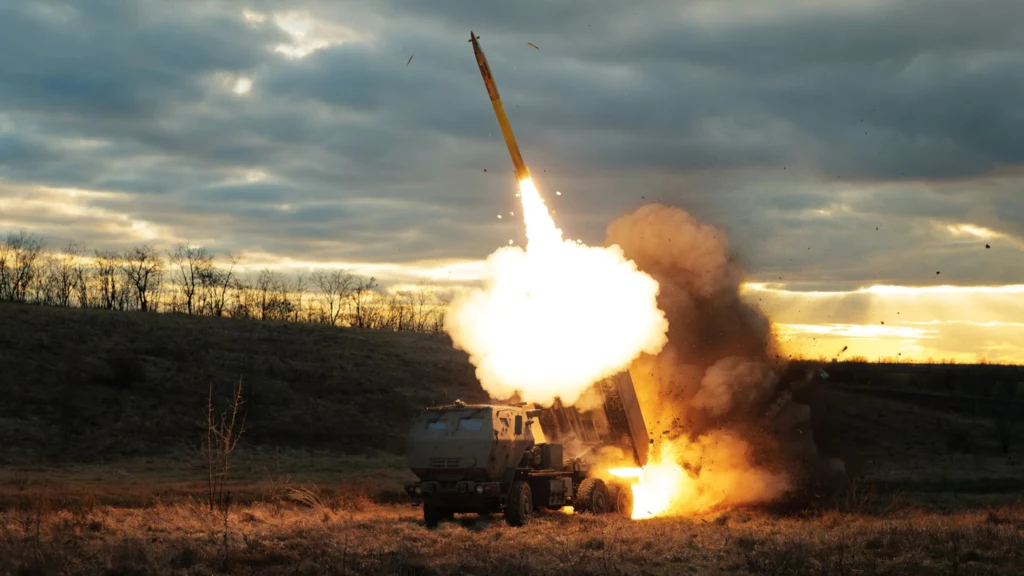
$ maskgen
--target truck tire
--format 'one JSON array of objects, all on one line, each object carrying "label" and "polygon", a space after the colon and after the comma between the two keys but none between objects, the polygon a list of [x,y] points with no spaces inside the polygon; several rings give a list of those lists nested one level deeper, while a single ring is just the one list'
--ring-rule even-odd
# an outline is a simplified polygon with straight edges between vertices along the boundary
[{"label": "truck tire", "polygon": [[521,481],[517,481],[512,484],[504,514],[507,524],[514,527],[523,526],[528,520],[533,510],[532,491],[528,483]]},{"label": "truck tire", "polygon": [[609,500],[611,504],[611,511],[621,515],[627,518],[632,518],[633,504],[632,486],[620,484],[612,484],[609,488]]},{"label": "truck tire", "polygon": [[610,501],[608,489],[603,480],[596,478],[585,478],[580,484],[576,495],[573,502],[574,509],[577,513],[586,512],[591,512],[597,514],[603,514],[608,512],[610,507],[609,505]]},{"label": "truck tire", "polygon": [[426,527],[433,528],[437,526],[444,515],[444,511],[437,505],[432,503],[424,502],[423,507],[424,523]]}]

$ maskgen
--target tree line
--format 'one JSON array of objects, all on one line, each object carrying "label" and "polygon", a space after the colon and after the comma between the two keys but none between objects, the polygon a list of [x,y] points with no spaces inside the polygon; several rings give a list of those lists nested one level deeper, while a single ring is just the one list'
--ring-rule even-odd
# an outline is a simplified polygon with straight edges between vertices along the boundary
[{"label": "tree line", "polygon": [[88,250],[73,241],[59,250],[48,250],[44,241],[38,236],[21,232],[8,234],[0,243],[0,301],[67,307],[92,308],[315,323],[375,329],[441,333],[448,299],[427,287],[404,290],[387,290],[373,277],[363,277],[344,270],[321,270],[287,275],[267,268],[254,275],[237,272],[238,256],[228,254],[220,264],[215,262],[215,254],[204,247],[183,243],[164,253],[147,243],[116,250]]}]

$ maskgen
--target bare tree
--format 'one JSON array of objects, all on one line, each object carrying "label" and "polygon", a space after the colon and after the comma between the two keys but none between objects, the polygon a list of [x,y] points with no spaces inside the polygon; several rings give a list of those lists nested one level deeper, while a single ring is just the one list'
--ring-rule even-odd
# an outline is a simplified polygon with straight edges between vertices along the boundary
[{"label": "bare tree", "polygon": [[95,272],[98,284],[100,301],[100,307],[108,309],[115,309],[120,298],[119,296],[124,290],[121,280],[122,268],[120,255],[112,251],[98,251],[94,252],[96,267]]},{"label": "bare tree", "polygon": [[83,255],[85,249],[75,244],[76,254],[74,260],[73,267],[74,285],[79,306],[83,308],[89,308],[94,306],[94,294],[90,285],[90,267]]},{"label": "bare tree", "polygon": [[387,297],[386,310],[380,320],[379,328],[398,331],[409,330],[413,329],[414,323],[412,301],[412,296],[410,292],[406,291],[391,292]]},{"label": "bare tree", "polygon": [[355,327],[366,328],[373,327],[375,320],[375,300],[379,286],[375,278],[372,277],[368,279],[364,278],[359,278],[356,282],[350,294],[351,310],[351,318],[350,325]]},{"label": "bare tree", "polygon": [[37,261],[44,246],[42,239],[34,235],[20,232],[16,234],[9,234],[4,242],[0,243],[0,300],[5,300],[17,302],[26,302],[30,288],[35,280],[38,270]]},{"label": "bare tree", "polygon": [[185,311],[190,315],[196,313],[196,295],[201,286],[208,285],[214,274],[213,255],[204,247],[194,247],[186,243],[177,245],[173,252],[169,252],[170,261],[176,268],[175,276],[184,299]]},{"label": "bare tree", "polygon": [[79,253],[79,247],[73,242],[69,242],[63,252],[52,257],[49,263],[49,274],[54,293],[54,304],[61,307],[70,307],[76,288],[76,284],[78,279],[77,268]]},{"label": "bare tree", "polygon": [[210,310],[212,315],[219,317],[224,315],[226,309],[229,290],[234,284],[234,270],[240,258],[238,255],[228,254],[227,257],[229,264],[228,268],[223,271],[214,269],[215,274],[213,275],[214,293],[211,300]]},{"label": "bare tree", "polygon": [[289,296],[289,287],[279,274],[266,268],[261,272],[256,281],[255,290],[255,297],[259,320],[287,320],[293,317],[295,307]]},{"label": "bare tree", "polygon": [[418,332],[427,332],[427,328],[430,322],[431,316],[435,310],[434,304],[435,296],[434,292],[421,286],[410,294],[411,300],[413,323],[411,330]]},{"label": "bare tree", "polygon": [[308,279],[300,272],[295,275],[289,289],[290,294],[286,293],[286,298],[290,303],[289,312],[291,316],[287,319],[297,322],[302,321],[303,303],[304,295],[308,287]]},{"label": "bare tree", "polygon": [[132,248],[125,249],[120,265],[132,287],[137,306],[142,311],[150,311],[150,294],[158,287],[163,271],[163,263],[153,248],[147,245],[143,245]]},{"label": "bare tree", "polygon": [[317,291],[317,297],[321,310],[320,321],[335,326],[339,325],[347,308],[352,290],[356,279],[346,271],[339,270],[329,271],[317,270],[311,275],[311,280]]},{"label": "bare tree", "polygon": [[32,295],[32,301],[37,304],[45,306],[52,306],[56,305],[56,283],[54,257],[49,254],[43,254],[39,259],[37,263],[38,272],[35,276],[29,291]]},{"label": "bare tree", "polygon": [[258,319],[263,320],[268,320],[274,305],[274,298],[275,286],[278,282],[277,274],[268,269],[264,269],[260,273],[256,280],[255,287],[255,302],[258,313]]},{"label": "bare tree", "polygon": [[451,301],[451,295],[434,295],[435,303],[431,310],[429,321],[425,325],[425,331],[429,333],[440,334],[444,334],[444,323],[447,311]]},{"label": "bare tree", "polygon": [[[204,248],[181,244],[168,253],[170,263],[160,258],[152,246],[142,245],[117,252],[96,250],[91,260],[82,257],[82,248],[72,242],[64,250],[53,253],[44,252],[42,239],[23,233],[8,235],[0,245],[0,299],[60,306],[102,307],[108,309],[154,311],[159,308],[196,314],[297,322],[308,321],[373,329],[406,330],[433,333],[442,332],[447,301],[425,286],[405,291],[382,290],[375,277],[362,278],[345,271],[314,271],[311,276],[285,275],[265,268],[251,284],[239,279],[235,271],[240,257],[228,254],[228,266],[223,269],[214,265],[212,254]],[[174,284],[162,282],[168,264],[175,280]],[[314,305],[305,302],[310,283],[314,291]]]},{"label": "bare tree", "polygon": [[255,291],[248,283],[240,279],[236,279],[232,286],[233,298],[228,306],[230,310],[229,315],[233,318],[257,318],[256,296]]},{"label": "bare tree", "polygon": [[218,413],[214,407],[212,383],[209,388],[203,451],[207,463],[209,508],[212,513],[216,504],[229,505],[226,499],[224,490],[230,468],[230,457],[245,431],[245,414],[241,412],[244,402],[241,378],[233,393],[233,397],[227,409]]}]

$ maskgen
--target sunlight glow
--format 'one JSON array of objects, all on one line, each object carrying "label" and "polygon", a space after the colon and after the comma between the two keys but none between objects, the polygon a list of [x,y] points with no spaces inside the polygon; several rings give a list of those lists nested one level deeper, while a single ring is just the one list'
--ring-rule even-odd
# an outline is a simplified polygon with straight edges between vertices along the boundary
[{"label": "sunlight glow", "polygon": [[331,46],[354,41],[363,41],[363,36],[354,30],[345,26],[317,18],[304,11],[291,11],[273,13],[273,21],[276,26],[290,36],[291,41],[287,43],[280,43],[273,50],[290,58],[301,59],[315,52]]},{"label": "sunlight glow", "polygon": [[245,77],[239,77],[235,82],[233,89],[233,92],[238,95],[243,95],[248,94],[251,90],[253,85],[253,81],[249,78]]},{"label": "sunlight glow", "polygon": [[1002,234],[987,228],[968,224],[946,225],[946,230],[952,234],[959,236],[964,235],[972,236],[984,239],[988,239],[1002,236]]}]

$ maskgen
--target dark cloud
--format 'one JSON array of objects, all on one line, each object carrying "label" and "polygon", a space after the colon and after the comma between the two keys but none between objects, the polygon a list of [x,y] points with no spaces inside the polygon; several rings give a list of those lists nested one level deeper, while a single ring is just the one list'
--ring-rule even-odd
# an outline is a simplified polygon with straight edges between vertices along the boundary
[{"label": "dark cloud", "polygon": [[[567,235],[598,245],[609,220],[646,202],[676,203],[729,232],[731,247],[754,278],[808,287],[848,288],[876,283],[935,283],[934,269],[943,269],[942,280],[966,284],[1020,282],[1018,249],[1024,232],[1021,165],[1024,84],[1024,5],[1015,0],[876,3],[736,2],[727,10],[707,2],[549,2],[482,3],[469,0],[296,3],[287,8],[315,18],[305,39],[327,42],[303,58],[288,58],[274,47],[300,42],[270,19],[244,19],[243,8],[263,15],[282,8],[278,3],[217,1],[191,3],[41,0],[0,4],[0,187],[65,186],[117,192],[83,202],[112,216],[148,221],[180,238],[205,238],[216,251],[260,250],[296,259],[405,262],[434,258],[481,258],[510,239],[523,242],[509,161],[468,44],[469,28],[480,34],[525,156]],[[103,245],[115,239],[90,218],[32,217],[38,229]],[[973,252],[979,238],[955,236],[945,226],[968,222],[996,233],[984,258]],[[231,92],[240,77],[253,82],[245,96]]]}]

